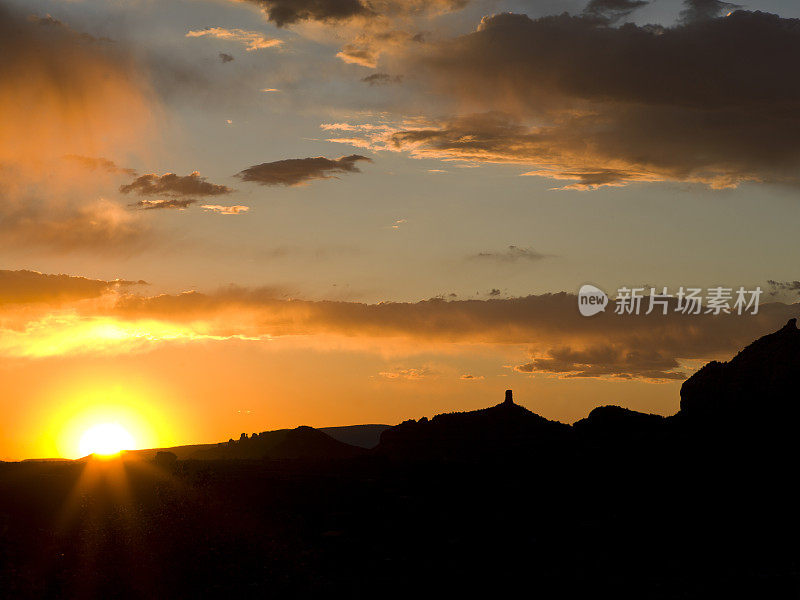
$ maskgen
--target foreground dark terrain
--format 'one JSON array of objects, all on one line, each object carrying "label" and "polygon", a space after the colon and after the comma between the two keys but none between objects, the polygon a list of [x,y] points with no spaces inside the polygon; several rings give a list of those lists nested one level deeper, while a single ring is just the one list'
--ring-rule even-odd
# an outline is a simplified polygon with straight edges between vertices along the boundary
[{"label": "foreground dark terrain", "polygon": [[[800,596],[796,476],[800,334],[793,320],[781,330],[755,342],[728,363],[710,363],[683,384],[680,413],[668,418],[602,406],[571,427],[544,419],[510,401],[479,411],[405,422],[382,432],[377,448],[367,450],[307,427],[244,437],[236,441],[159,453],[133,453],[117,461],[31,462],[0,464],[0,597],[320,597],[324,594],[375,597],[466,593],[549,598],[579,597],[650,598],[790,598]],[[373,425],[364,439],[383,430]]]}]

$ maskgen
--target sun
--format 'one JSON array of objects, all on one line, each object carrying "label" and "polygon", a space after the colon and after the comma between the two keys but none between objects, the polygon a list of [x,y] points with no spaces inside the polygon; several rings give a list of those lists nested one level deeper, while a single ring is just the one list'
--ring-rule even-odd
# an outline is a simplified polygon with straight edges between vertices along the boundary
[{"label": "sun", "polygon": [[93,426],[84,432],[80,440],[79,447],[81,456],[86,456],[92,454],[104,457],[110,457],[118,454],[123,450],[128,450],[136,447],[135,441],[132,435],[123,427],[116,423],[102,423]]}]

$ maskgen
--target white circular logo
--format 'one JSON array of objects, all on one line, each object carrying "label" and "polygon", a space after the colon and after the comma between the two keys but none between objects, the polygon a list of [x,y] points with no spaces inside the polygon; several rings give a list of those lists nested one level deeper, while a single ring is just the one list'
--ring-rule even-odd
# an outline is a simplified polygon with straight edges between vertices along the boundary
[{"label": "white circular logo", "polygon": [[591,284],[585,284],[580,289],[578,295],[578,306],[580,313],[584,316],[588,317],[604,311],[609,301],[607,294],[602,290]]}]

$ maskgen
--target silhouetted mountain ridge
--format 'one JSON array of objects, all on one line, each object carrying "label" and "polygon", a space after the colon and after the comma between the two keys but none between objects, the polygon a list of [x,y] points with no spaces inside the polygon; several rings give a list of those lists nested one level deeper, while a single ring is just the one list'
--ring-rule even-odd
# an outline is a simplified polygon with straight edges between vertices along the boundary
[{"label": "silhouetted mountain ridge", "polygon": [[[174,454],[177,460],[188,460],[193,459],[204,460],[241,458],[246,459],[253,459],[269,457],[278,458],[288,454],[301,455],[309,459],[312,452],[296,447],[291,452],[285,447],[274,447],[287,437],[288,428],[257,433],[247,436],[248,440],[258,440],[240,445],[242,438],[221,443],[187,445],[129,451],[125,452],[126,456],[143,460],[153,460],[159,452],[168,452]],[[366,425],[343,426],[316,428],[315,431],[323,433],[334,440],[359,449],[368,449],[377,446],[380,434],[391,426],[382,424],[364,424]],[[309,436],[309,440],[319,452],[330,446],[333,450],[333,456],[337,457],[343,454],[357,454],[350,451],[344,453],[335,449],[335,445],[315,442]],[[290,444],[298,443],[298,436],[291,436]],[[301,425],[300,430],[313,429]]]},{"label": "silhouetted mountain ridge", "polygon": [[363,454],[366,450],[339,441],[320,431],[308,426],[301,426],[296,428],[264,432],[252,435],[242,434],[239,439],[203,448],[191,455],[190,459],[203,460],[234,459],[273,459],[277,460],[298,459],[338,459],[351,458]]},{"label": "silhouetted mountain ridge", "polygon": [[798,374],[800,370],[800,334],[795,319],[790,319],[784,327],[751,343],[728,362],[712,361],[701,368],[682,385],[679,417],[684,421],[700,425],[738,423],[748,427],[768,421],[774,426],[795,421],[800,414],[800,404],[797,397]]},{"label": "silhouetted mountain ridge", "polygon": [[644,413],[613,405],[608,405],[594,408],[586,418],[580,420],[573,424],[574,432],[590,437],[635,437],[643,435],[652,435],[663,431],[668,422],[666,418],[660,415]]},{"label": "silhouetted mountain ridge", "polygon": [[376,447],[379,443],[381,434],[392,425],[380,424],[362,424],[360,425],[339,426],[316,428],[337,440],[351,445],[369,449]]},{"label": "silhouetted mountain ridge", "polygon": [[[728,362],[711,361],[685,381],[681,389],[681,409],[671,417],[644,413],[613,405],[597,407],[572,426],[545,418],[513,402],[512,390],[507,390],[505,401],[492,407],[464,412],[441,413],[431,418],[410,419],[396,426],[370,425],[316,429],[305,426],[246,435],[225,443],[169,448],[179,460],[256,459],[299,459],[314,460],[351,458],[369,454],[401,460],[470,461],[497,458],[525,459],[536,453],[555,453],[584,448],[612,447],[631,442],[658,443],[677,440],[688,432],[709,440],[714,432],[744,429],[753,440],[787,424],[792,427],[800,413],[800,404],[796,400],[796,375],[800,366],[800,332],[793,318],[782,328],[751,343]],[[153,459],[157,450],[135,452],[140,458]],[[379,436],[380,441],[371,451],[364,448]],[[346,444],[342,439],[359,441],[360,445]]]},{"label": "silhouetted mountain ridge", "polygon": [[457,460],[518,452],[525,453],[548,443],[558,443],[569,439],[572,431],[570,426],[556,421],[551,421],[513,402],[511,390],[507,390],[505,402],[492,407],[466,412],[442,413],[430,419],[408,420],[383,432],[380,443],[376,449],[377,453],[398,458],[432,458]]},{"label": "silhouetted mountain ridge", "polygon": [[178,452],[157,452],[148,463],[89,461],[0,463],[0,598],[369,597],[374,596],[511,597],[523,590],[544,598],[635,598],[639,600],[734,598],[795,598],[800,587],[800,523],[793,475],[797,460],[794,379],[800,365],[800,337],[794,323],[753,343],[727,363],[710,363],[684,384],[681,412],[666,418],[615,406],[600,406],[572,426],[548,420],[514,403],[509,390],[504,403],[484,409],[411,420],[384,431],[376,449],[355,448],[310,427],[265,432],[214,445],[175,448]]}]

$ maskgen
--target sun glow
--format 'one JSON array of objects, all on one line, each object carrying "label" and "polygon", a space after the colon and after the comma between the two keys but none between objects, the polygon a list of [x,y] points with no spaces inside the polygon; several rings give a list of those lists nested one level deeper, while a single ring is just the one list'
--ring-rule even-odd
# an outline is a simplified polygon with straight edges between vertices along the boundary
[{"label": "sun glow", "polygon": [[48,410],[42,412],[40,419],[47,422],[38,454],[43,457],[54,456],[75,459],[92,454],[113,454],[121,450],[136,450],[176,445],[183,440],[177,435],[175,424],[191,427],[193,423],[191,416],[167,406],[167,399],[176,396],[158,383],[157,378],[144,377],[142,372],[133,377],[128,371],[85,369],[73,373],[69,379],[60,379],[42,393],[52,401]]},{"label": "sun glow", "polygon": [[101,423],[90,428],[83,434],[80,440],[79,447],[81,455],[85,456],[90,454],[94,454],[103,457],[109,457],[114,456],[125,450],[135,449],[136,445],[134,438],[125,428],[116,423]]}]

